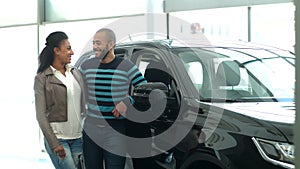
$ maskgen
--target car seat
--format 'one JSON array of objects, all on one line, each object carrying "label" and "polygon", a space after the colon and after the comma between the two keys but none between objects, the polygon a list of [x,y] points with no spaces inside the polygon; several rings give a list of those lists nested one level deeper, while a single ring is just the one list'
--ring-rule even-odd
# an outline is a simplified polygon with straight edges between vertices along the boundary
[{"label": "car seat", "polygon": [[216,89],[217,89],[215,93],[220,96],[225,98],[237,98],[247,96],[249,96],[249,92],[244,90],[239,89],[235,89],[235,87],[239,85],[241,80],[241,76],[239,64],[234,61],[223,61],[218,66],[215,78],[216,78],[215,83]]},{"label": "car seat", "polygon": [[163,83],[169,88],[171,81],[171,77],[167,70],[166,65],[165,67],[164,63],[156,61],[150,61],[146,68],[144,76],[148,82],[161,82]]}]

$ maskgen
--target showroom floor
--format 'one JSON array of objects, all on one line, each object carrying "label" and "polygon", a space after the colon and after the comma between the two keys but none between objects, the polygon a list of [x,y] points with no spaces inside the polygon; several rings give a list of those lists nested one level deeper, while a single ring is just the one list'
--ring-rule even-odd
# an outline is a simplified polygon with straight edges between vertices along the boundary
[{"label": "showroom floor", "polygon": [[5,166],[10,169],[17,169],[21,168],[28,169],[54,169],[50,160],[47,154],[40,152],[42,153],[34,154],[36,155],[30,154],[26,156],[22,155],[15,154],[17,155],[5,155],[1,154],[0,156],[0,160],[1,166]]},{"label": "showroom floor", "polygon": [[[34,110],[33,103],[29,102],[21,103],[11,103],[4,100],[0,100],[1,106],[1,113],[2,119],[0,125],[0,131],[1,135],[0,142],[0,164],[6,168],[13,169],[18,169],[22,168],[27,169],[54,169],[50,159],[47,153],[41,151],[43,148],[43,142],[41,138],[41,133],[38,126],[35,115]],[[127,160],[125,169],[132,169],[130,160]],[[21,110],[17,108],[22,106]]]},{"label": "showroom floor", "polygon": [[[55,169],[52,164],[49,158],[47,153],[42,153],[32,156],[27,156],[27,157],[15,155],[0,155],[0,160],[1,166],[5,166],[10,169],[18,169],[22,168],[27,169]],[[126,164],[125,169],[132,169],[130,161],[127,160]]]}]

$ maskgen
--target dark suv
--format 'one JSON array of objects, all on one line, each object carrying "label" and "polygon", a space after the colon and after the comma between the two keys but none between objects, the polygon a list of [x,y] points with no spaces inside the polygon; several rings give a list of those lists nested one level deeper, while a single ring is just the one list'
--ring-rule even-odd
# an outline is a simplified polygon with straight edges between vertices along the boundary
[{"label": "dark suv", "polygon": [[[131,89],[131,94],[138,104],[151,108],[157,105],[150,105],[149,97],[154,90],[159,90],[163,92],[162,97],[167,98],[163,113],[153,121],[147,123],[151,128],[153,139],[153,151],[160,151],[160,153],[154,153],[156,162],[163,168],[182,169],[248,169],[259,168],[263,169],[288,168],[294,168],[293,126],[295,118],[294,89],[295,79],[295,57],[293,53],[272,47],[242,42],[224,42],[188,44],[169,40],[157,40],[153,41],[130,42],[118,44],[115,49],[115,54],[133,61],[144,75],[148,83]],[[76,64],[77,67],[85,60],[93,56],[93,52],[87,52],[79,58]],[[161,99],[159,95],[155,99]]]}]

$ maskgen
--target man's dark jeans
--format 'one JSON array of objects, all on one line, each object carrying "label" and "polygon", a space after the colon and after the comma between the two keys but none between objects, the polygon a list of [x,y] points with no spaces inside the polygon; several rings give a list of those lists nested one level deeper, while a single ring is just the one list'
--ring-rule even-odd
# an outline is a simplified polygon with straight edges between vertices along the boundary
[{"label": "man's dark jeans", "polygon": [[[83,137],[83,153],[85,161],[85,165],[86,169],[103,169],[103,162],[105,165],[105,169],[124,169],[125,165],[126,157],[126,142],[125,138],[120,135],[125,134],[125,125],[120,123],[112,128],[105,125],[101,125],[89,124],[87,120],[84,126]],[[116,151],[116,154],[112,153]]]}]

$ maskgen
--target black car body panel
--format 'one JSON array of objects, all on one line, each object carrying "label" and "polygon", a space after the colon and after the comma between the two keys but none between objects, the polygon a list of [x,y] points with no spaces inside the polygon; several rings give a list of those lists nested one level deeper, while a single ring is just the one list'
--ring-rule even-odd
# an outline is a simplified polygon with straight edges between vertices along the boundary
[{"label": "black car body panel", "polygon": [[[165,83],[169,89],[167,93],[168,103],[164,113],[154,121],[149,123],[155,136],[169,129],[176,122],[183,127],[194,123],[183,139],[171,148],[161,155],[154,157],[163,168],[184,169],[204,168],[217,169],[235,169],[240,168],[247,169],[260,168],[264,169],[293,168],[293,128],[295,117],[295,107],[292,93],[289,95],[284,92],[276,94],[269,88],[268,84],[264,84],[264,78],[270,78],[266,76],[258,77],[257,72],[250,70],[251,66],[259,68],[263,65],[259,64],[265,62],[269,67],[273,60],[282,59],[286,60],[287,67],[292,70],[294,66],[294,55],[289,52],[270,47],[248,43],[223,43],[199,45],[184,47],[173,45],[171,41],[156,41],[133,42],[116,45],[116,55],[130,59],[144,72],[150,68],[140,66],[153,60],[159,63],[164,63],[164,68],[158,68],[171,76],[158,81],[156,77],[152,81],[145,76],[148,81]],[[232,88],[222,86],[218,89],[214,89],[215,78],[218,71],[215,65],[219,65],[225,61],[230,61],[223,66],[238,65],[241,71],[238,75],[248,74],[247,79],[240,83],[235,85],[237,89],[243,90],[237,98],[235,94],[230,94]],[[171,144],[170,140],[154,140],[155,149],[164,149]],[[198,67],[198,59],[203,68],[198,74],[203,76],[199,79],[193,79],[187,67],[191,67],[192,74]],[[81,63],[93,54],[89,52],[79,59],[75,65],[79,67]],[[225,83],[232,83],[236,80],[234,67],[227,76],[232,80]],[[139,91],[132,89],[130,94],[136,99],[141,99]],[[248,95],[241,96],[246,90],[251,92],[255,97]],[[255,55],[261,50],[265,57],[260,58]],[[282,148],[287,153],[286,157],[279,153]],[[220,94],[220,89],[228,90],[224,95]],[[165,162],[164,159],[171,157],[171,161]],[[275,90],[279,90],[276,85],[271,85]],[[214,58],[221,59],[220,63],[216,60]],[[287,53],[287,57],[282,55]],[[252,66],[254,62],[258,64]],[[252,86],[248,87],[251,82]]]}]

